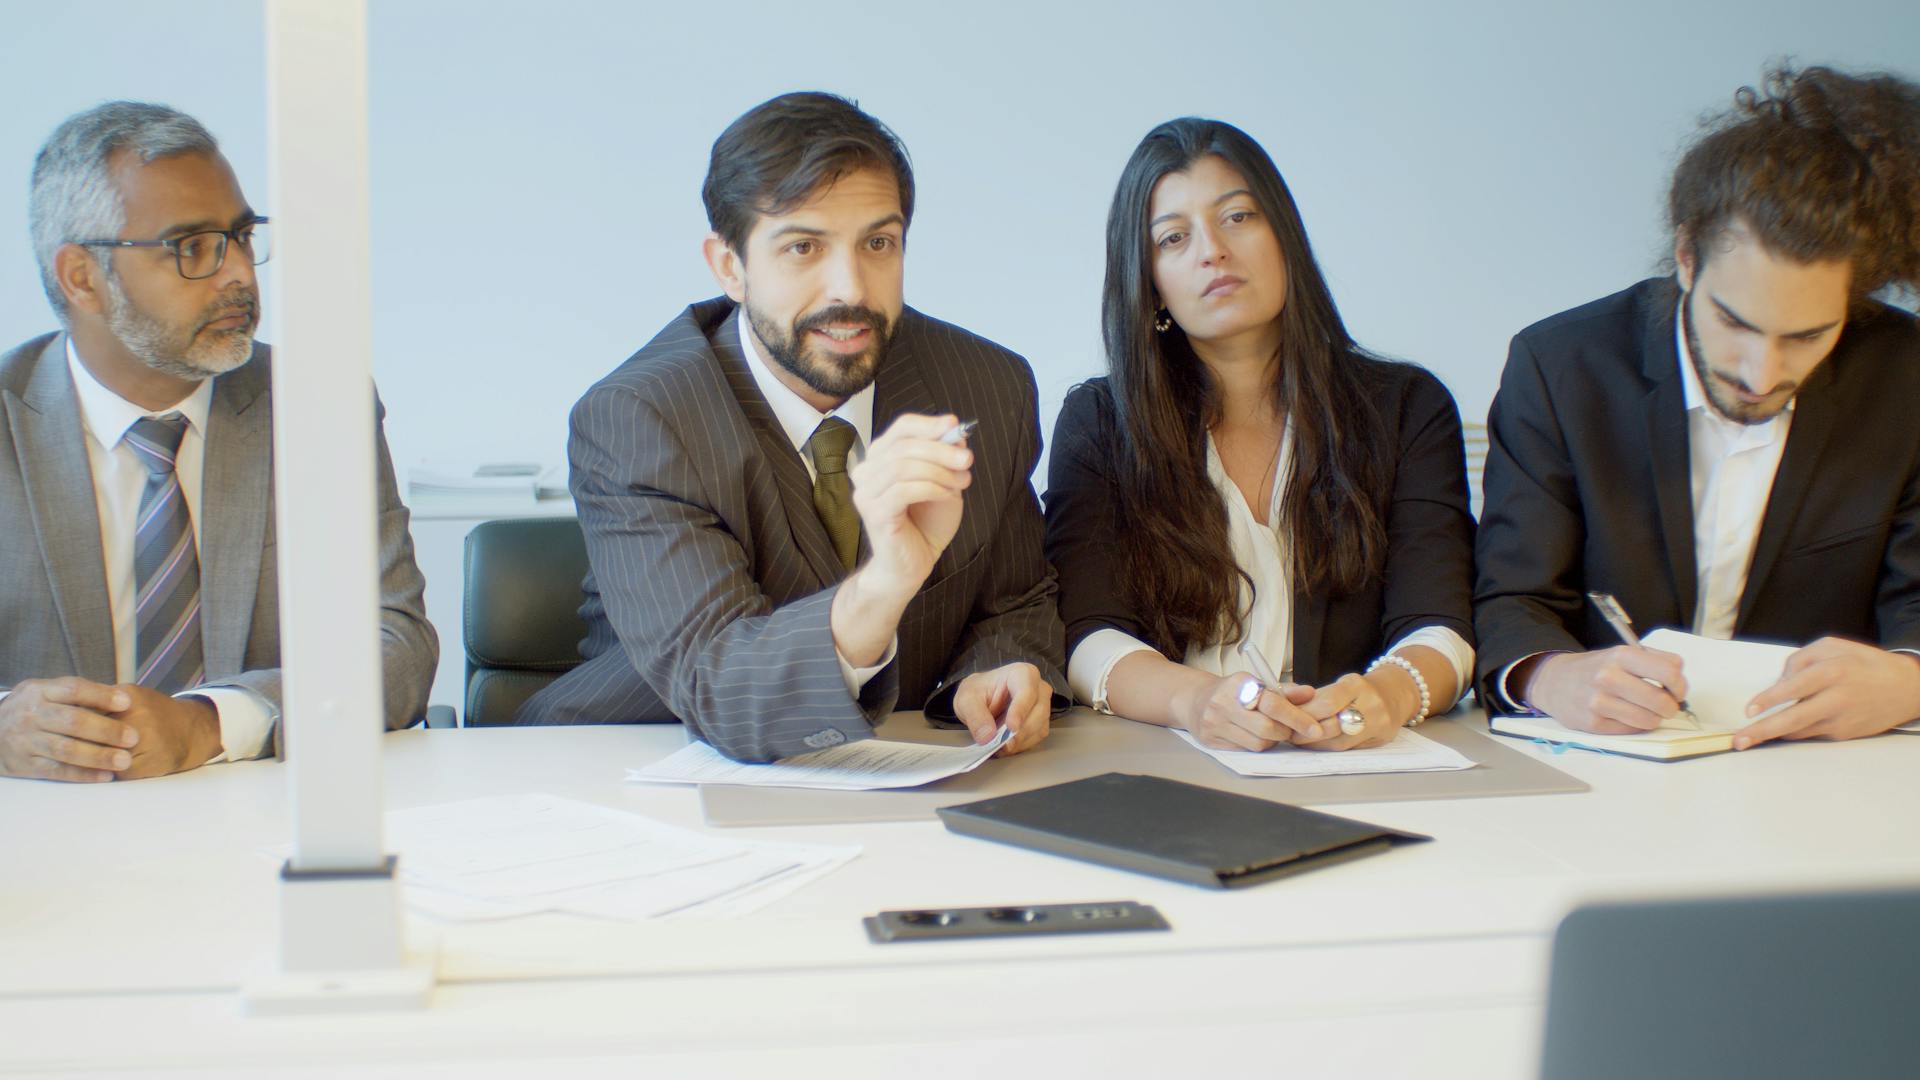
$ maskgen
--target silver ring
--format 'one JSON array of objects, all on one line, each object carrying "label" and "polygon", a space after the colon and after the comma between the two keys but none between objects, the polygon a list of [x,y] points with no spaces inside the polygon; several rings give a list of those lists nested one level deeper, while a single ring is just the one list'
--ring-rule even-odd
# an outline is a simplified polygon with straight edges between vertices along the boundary
[{"label": "silver ring", "polygon": [[1350,706],[1341,710],[1336,716],[1342,733],[1348,735],[1361,734],[1365,729],[1366,721],[1362,712],[1354,707]]},{"label": "silver ring", "polygon": [[1263,684],[1256,678],[1248,677],[1242,685],[1237,695],[1239,703],[1244,709],[1254,709],[1264,688]]}]

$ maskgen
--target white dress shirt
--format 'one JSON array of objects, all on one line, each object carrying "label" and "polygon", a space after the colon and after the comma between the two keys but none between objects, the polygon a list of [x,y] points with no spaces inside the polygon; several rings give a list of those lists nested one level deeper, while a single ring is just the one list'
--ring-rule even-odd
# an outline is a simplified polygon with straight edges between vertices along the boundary
[{"label": "white dress shirt", "polygon": [[[1789,433],[1795,401],[1764,423],[1749,425],[1724,417],[1711,403],[1695,369],[1681,311],[1675,310],[1675,336],[1688,425],[1697,600],[1689,628],[1697,635],[1723,640],[1732,638],[1757,539]],[[1524,707],[1506,682],[1513,668],[1537,653],[1510,663],[1500,675],[1500,694],[1514,705]]]},{"label": "white dress shirt", "polygon": [[[123,439],[137,420],[178,412],[189,424],[175,456],[175,472],[192,521],[198,548],[202,519],[200,514],[205,434],[213,387],[211,379],[203,382],[184,400],[167,409],[147,410],[124,399],[96,380],[78,356],[70,336],[65,348],[82,422],[100,526],[106,583],[113,627],[116,681],[130,684],[137,674],[135,535],[138,510],[149,474],[139,455]],[[202,696],[214,706],[219,718],[223,753],[212,760],[240,760],[259,756],[265,747],[274,717],[271,705],[252,691],[237,687],[200,686],[176,696]]]},{"label": "white dress shirt", "polygon": [[[1290,427],[1283,431],[1266,522],[1260,521],[1228,475],[1211,435],[1207,439],[1207,476],[1227,504],[1230,547],[1238,566],[1252,579],[1254,592],[1245,623],[1245,640],[1253,640],[1286,682],[1293,679],[1293,601],[1290,549],[1280,522],[1281,496],[1290,460]],[[1123,657],[1154,648],[1119,630],[1107,628],[1087,636],[1075,648],[1068,664],[1068,681],[1077,698],[1104,712],[1110,712],[1106,685],[1114,667]],[[1433,648],[1447,658],[1456,676],[1456,699],[1431,702],[1435,713],[1448,711],[1466,688],[1474,660],[1474,650],[1452,629],[1425,625],[1412,630],[1390,646],[1388,653],[1416,644]],[[1183,664],[1219,677],[1248,670],[1237,641],[1189,645]]]},{"label": "white dress shirt", "polygon": [[[865,447],[871,442],[875,391],[872,382],[830,412],[822,413],[777,378],[754,333],[743,303],[738,312],[738,331],[749,369],[781,428],[791,442],[812,479],[817,480],[817,470],[805,447],[817,428],[829,417],[841,419],[853,427],[856,437],[849,452],[848,467],[863,459]],[[836,655],[850,692],[856,695],[874,675],[895,658],[898,642],[897,633],[881,659],[872,666],[855,667],[836,649]]]}]

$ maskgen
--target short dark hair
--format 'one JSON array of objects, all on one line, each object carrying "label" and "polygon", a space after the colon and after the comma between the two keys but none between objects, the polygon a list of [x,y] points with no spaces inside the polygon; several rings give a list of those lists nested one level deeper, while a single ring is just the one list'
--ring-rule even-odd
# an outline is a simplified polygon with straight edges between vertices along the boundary
[{"label": "short dark hair", "polygon": [[737,255],[744,256],[746,240],[758,216],[787,212],[823,187],[860,168],[878,168],[890,171],[898,183],[902,217],[911,223],[914,201],[914,180],[906,150],[892,131],[848,99],[822,92],[795,92],[776,97],[739,116],[714,142],[702,194],[710,226]]},{"label": "short dark hair", "polygon": [[1712,242],[1731,226],[1744,225],[1771,252],[1802,262],[1837,259],[1853,263],[1855,297],[1865,297],[1889,285],[1920,291],[1920,85],[1885,74],[1852,75],[1819,66],[1799,70],[1783,65],[1768,72],[1759,89],[1744,87],[1736,94],[1734,108],[1709,120],[1706,133],[1687,150],[1674,174],[1669,195],[1669,219],[1679,241],[1690,247],[1697,267],[1703,265]]}]

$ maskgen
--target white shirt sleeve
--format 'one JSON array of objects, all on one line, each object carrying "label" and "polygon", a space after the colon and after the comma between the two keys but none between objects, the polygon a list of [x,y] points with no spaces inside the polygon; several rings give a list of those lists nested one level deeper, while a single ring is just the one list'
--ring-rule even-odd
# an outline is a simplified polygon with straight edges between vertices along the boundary
[{"label": "white shirt sleeve", "polygon": [[268,747],[268,740],[277,716],[272,704],[255,692],[241,687],[197,687],[174,696],[204,698],[212,704],[219,719],[223,752],[206,762],[250,760],[261,756]]},{"label": "white shirt sleeve", "polygon": [[836,644],[835,653],[844,679],[850,693],[857,698],[868,681],[896,657],[898,645],[898,638],[896,634],[880,660],[872,666],[855,668],[839,650]]},{"label": "white shirt sleeve", "polygon": [[1067,675],[1070,688],[1077,699],[1104,713],[1111,713],[1107,698],[1107,682],[1113,668],[1123,657],[1139,652],[1158,652],[1152,647],[1121,631],[1108,628],[1099,630],[1085,638],[1075,648],[1069,661]]},{"label": "white shirt sleeve", "polygon": [[1442,654],[1448,661],[1456,677],[1456,694],[1454,700],[1444,702],[1436,700],[1431,702],[1431,713],[1436,715],[1448,712],[1469,689],[1475,656],[1474,648],[1452,629],[1438,626],[1421,626],[1405,635],[1388,649],[1389,654],[1408,646],[1424,646]]}]

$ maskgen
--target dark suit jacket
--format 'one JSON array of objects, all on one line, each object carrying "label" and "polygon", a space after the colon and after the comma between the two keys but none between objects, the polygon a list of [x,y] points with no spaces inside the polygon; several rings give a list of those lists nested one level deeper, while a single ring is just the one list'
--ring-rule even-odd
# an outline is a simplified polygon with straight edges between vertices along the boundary
[{"label": "dark suit jacket", "polygon": [[713,747],[738,760],[769,760],[870,736],[872,722],[897,706],[951,716],[951,693],[963,676],[1017,661],[1031,662],[1064,695],[1061,629],[1054,602],[1055,582],[1042,554],[1042,523],[1030,479],[1040,445],[1032,372],[1020,357],[956,327],[906,309],[877,380],[873,430],[879,434],[901,413],[949,413],[981,421],[969,444],[976,455],[960,528],[899,623],[899,654],[855,696],[849,694],[837,660],[828,617],[834,593],[845,574],[813,505],[810,475],[756,385],[738,335],[735,303],[720,298],[691,306],[635,355],[588,391],[572,412],[570,446],[571,480],[591,563],[581,614],[590,629],[580,649],[586,662],[528,700],[519,723],[601,723],[681,719]]},{"label": "dark suit jacket", "polygon": [[[1473,530],[1465,473],[1461,423],[1452,396],[1432,374],[1412,365],[1354,357],[1378,386],[1374,399],[1398,446],[1387,487],[1372,494],[1389,534],[1385,571],[1353,594],[1331,595],[1323,589],[1294,593],[1294,678],[1318,685],[1362,668],[1402,635],[1419,626],[1444,626],[1471,643],[1470,585]],[[1070,650],[1100,628],[1116,628],[1167,653],[1170,643],[1151,640],[1118,584],[1121,578],[1117,481],[1111,464],[1122,450],[1109,381],[1097,377],[1070,391],[1056,425],[1046,499],[1048,556],[1060,576],[1060,607]]]},{"label": "dark suit jacket", "polygon": [[[7,542],[0,545],[0,688],[31,678],[75,675],[108,685],[116,681],[114,640],[97,506],[82,420],[61,333],[29,341],[0,358],[0,514]],[[257,343],[249,363],[215,379],[205,435],[198,547],[206,686],[245,686],[280,709],[281,682],[273,475],[271,349]],[[399,496],[376,405],[380,628],[386,727],[403,728],[423,714],[437,659],[437,639],[423,608],[424,581],[414,559],[406,509]]]},{"label": "dark suit jacket", "polygon": [[[1674,322],[1679,291],[1671,278],[1657,278],[1540,322],[1516,336],[1489,418],[1490,438],[1477,557],[1476,618],[1481,702],[1508,708],[1495,692],[1499,671],[1516,660],[1537,652],[1609,647],[1620,641],[1585,598],[1587,590],[1612,592],[1641,629],[1690,626],[1698,599],[1688,431]],[[1911,315],[1875,303],[1850,320],[1832,355],[1802,385],[1738,610],[1738,636],[1801,643],[1838,634],[1903,649],[1920,646],[1920,425],[1913,417],[1920,394],[1920,331]]]}]

